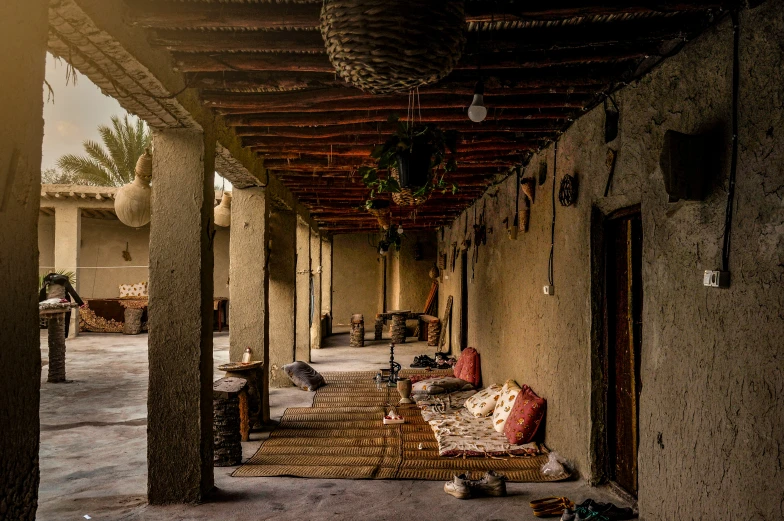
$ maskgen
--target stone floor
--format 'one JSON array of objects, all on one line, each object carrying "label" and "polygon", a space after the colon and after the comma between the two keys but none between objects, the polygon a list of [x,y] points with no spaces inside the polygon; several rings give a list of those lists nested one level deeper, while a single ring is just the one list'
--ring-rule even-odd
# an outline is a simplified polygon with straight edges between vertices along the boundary
[{"label": "stone floor", "polygon": [[[556,484],[509,484],[509,497],[460,501],[444,494],[440,482],[336,480],[286,478],[231,478],[232,468],[215,468],[216,492],[209,502],[200,505],[146,506],[146,431],[147,335],[86,334],[67,342],[67,384],[46,383],[47,360],[46,331],[42,331],[41,341],[43,362],[40,418],[41,424],[39,520],[83,520],[87,514],[94,520],[297,520],[320,519],[360,520],[370,519],[491,520],[535,520],[527,504],[530,499],[551,495],[566,496],[578,501],[588,497],[619,502],[608,490],[591,488],[581,480]],[[388,365],[388,341],[368,341],[365,348],[348,348],[348,334],[341,333],[327,339],[324,349],[312,352],[313,366],[320,371],[377,369]],[[287,406],[310,406],[313,394],[292,388],[271,390],[272,416],[279,418]],[[422,343],[410,343],[396,347],[396,359],[407,367],[417,354],[433,352]],[[215,334],[214,366],[228,361],[228,332]],[[266,433],[255,433],[243,447],[245,459],[254,453]],[[216,368],[215,378],[222,376]]]}]

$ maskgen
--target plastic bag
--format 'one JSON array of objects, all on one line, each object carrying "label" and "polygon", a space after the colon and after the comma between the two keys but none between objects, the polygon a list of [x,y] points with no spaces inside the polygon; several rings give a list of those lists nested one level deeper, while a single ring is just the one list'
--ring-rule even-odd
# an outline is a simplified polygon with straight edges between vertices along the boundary
[{"label": "plastic bag", "polygon": [[553,476],[551,477],[559,476],[565,473],[567,462],[556,452],[550,452],[548,456],[548,460],[541,468],[541,472],[546,476]]}]

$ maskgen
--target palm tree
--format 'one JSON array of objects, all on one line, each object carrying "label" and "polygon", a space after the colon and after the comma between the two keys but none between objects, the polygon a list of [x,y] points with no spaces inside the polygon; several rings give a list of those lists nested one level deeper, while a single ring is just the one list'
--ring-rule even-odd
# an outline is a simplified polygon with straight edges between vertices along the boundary
[{"label": "palm tree", "polygon": [[78,156],[71,154],[64,155],[58,161],[57,165],[65,174],[73,177],[74,181],[90,185],[105,186],[121,186],[132,181],[134,177],[135,165],[137,160],[151,144],[151,135],[143,121],[139,118],[134,124],[130,122],[127,113],[122,120],[116,116],[111,117],[112,128],[102,125],[97,128],[103,141],[103,145],[87,139],[83,144],[87,156]]}]

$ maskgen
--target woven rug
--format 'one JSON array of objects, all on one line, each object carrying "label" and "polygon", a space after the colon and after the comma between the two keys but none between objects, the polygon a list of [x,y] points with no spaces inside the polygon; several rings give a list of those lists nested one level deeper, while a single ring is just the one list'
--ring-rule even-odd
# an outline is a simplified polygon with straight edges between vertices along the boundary
[{"label": "woven rug", "polygon": [[[260,477],[287,476],[311,478],[449,480],[455,474],[468,471],[480,474],[491,469],[503,474],[512,482],[541,482],[563,480],[566,476],[555,479],[543,475],[539,470],[548,456],[491,458],[487,457],[448,458],[438,456],[438,445],[434,434],[416,406],[397,407],[397,412],[407,419],[405,424],[385,426],[382,422],[386,405],[398,403],[399,396],[395,388],[377,388],[372,379],[374,372],[354,372],[350,373],[324,373],[327,384],[316,392],[313,406],[308,408],[290,408],[285,411],[280,424],[252,457],[231,475],[237,477]],[[409,376],[422,371],[403,370],[402,374]]]}]

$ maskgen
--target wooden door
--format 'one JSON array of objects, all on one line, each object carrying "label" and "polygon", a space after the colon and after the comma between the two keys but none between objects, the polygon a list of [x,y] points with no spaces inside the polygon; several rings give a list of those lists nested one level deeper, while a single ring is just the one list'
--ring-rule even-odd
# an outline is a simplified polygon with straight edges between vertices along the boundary
[{"label": "wooden door", "polygon": [[641,277],[642,226],[639,213],[628,214],[609,220],[606,235],[607,254],[606,259],[606,300],[605,305],[606,339],[607,425],[608,477],[623,489],[636,497],[638,485],[637,481],[638,426],[638,406],[641,385],[639,367],[641,347],[642,288]]}]

